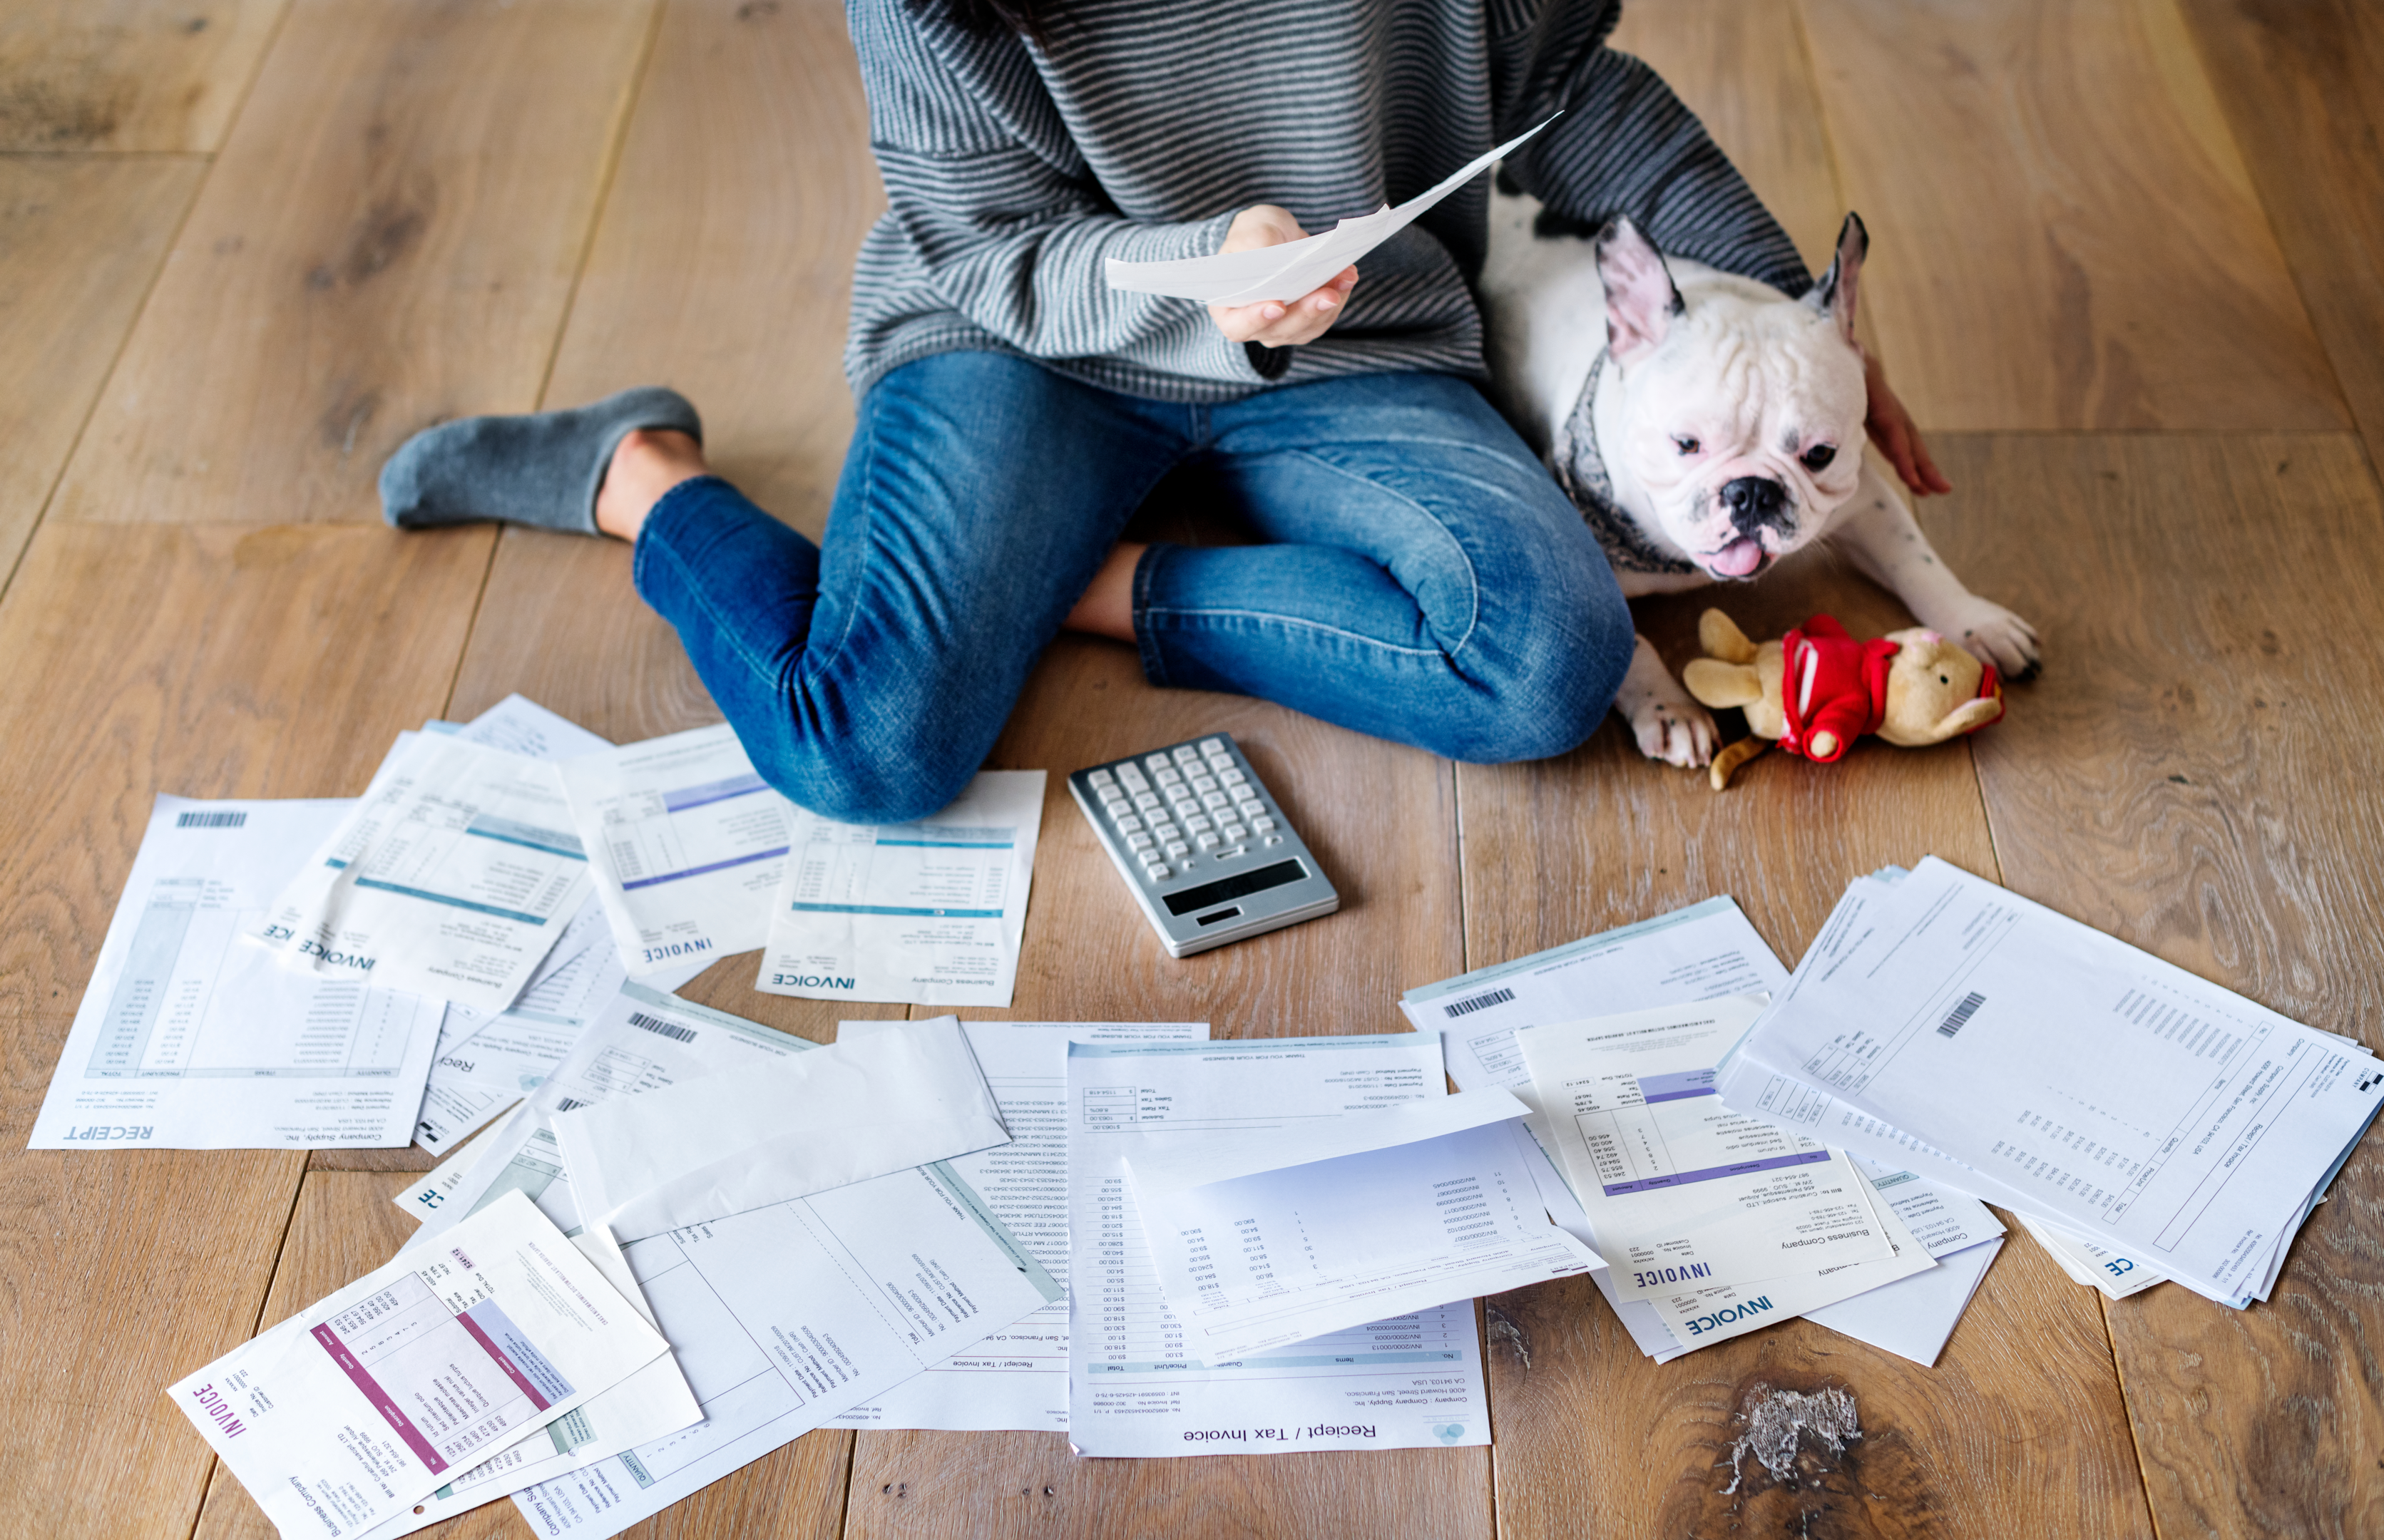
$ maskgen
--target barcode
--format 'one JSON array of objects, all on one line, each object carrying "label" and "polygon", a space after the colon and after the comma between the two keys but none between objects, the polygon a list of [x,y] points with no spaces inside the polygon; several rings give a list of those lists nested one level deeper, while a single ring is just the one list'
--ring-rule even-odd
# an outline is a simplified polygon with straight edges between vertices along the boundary
[{"label": "barcode", "polygon": [[1512,1000],[1516,997],[1512,988],[1501,988],[1445,1006],[1446,1014],[1453,1019],[1493,1006]]},{"label": "barcode", "polygon": [[1984,997],[1980,992],[1970,992],[1936,1028],[1939,1034],[1951,1039],[1983,1003]]},{"label": "barcode", "polygon": [[561,1099],[558,1104],[558,1111],[568,1111],[590,1105],[591,1103],[567,1097]]},{"label": "barcode", "polygon": [[630,1024],[643,1029],[667,1037],[681,1042],[693,1042],[699,1035],[692,1029],[632,1011],[628,1017]]},{"label": "barcode", "polygon": [[182,812],[178,814],[176,828],[237,828],[244,826],[246,815],[245,810],[226,812]]}]

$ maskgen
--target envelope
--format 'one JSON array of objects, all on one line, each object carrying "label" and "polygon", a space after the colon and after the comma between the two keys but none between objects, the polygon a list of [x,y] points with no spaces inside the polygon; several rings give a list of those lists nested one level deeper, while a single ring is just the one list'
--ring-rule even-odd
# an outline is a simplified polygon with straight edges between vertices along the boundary
[{"label": "envelope", "polygon": [[901,1023],[871,1037],[553,1114],[554,1133],[589,1224],[609,1226],[623,1243],[1011,1142],[1011,1136],[956,1017]]}]

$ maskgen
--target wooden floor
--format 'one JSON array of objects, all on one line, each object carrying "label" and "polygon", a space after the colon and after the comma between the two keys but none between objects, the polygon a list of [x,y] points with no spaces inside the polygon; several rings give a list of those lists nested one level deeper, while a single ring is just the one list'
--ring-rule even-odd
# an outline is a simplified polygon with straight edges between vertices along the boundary
[{"label": "wooden floor", "polygon": [[[22,1153],[154,797],[353,795],[397,729],[523,692],[617,740],[717,719],[670,633],[633,599],[622,546],[484,528],[400,539],[378,524],[373,477],[388,451],[428,421],[668,381],[702,403],[722,468],[794,525],[819,531],[851,414],[838,369],[850,255],[879,205],[857,76],[834,0],[14,0],[0,8],[0,1535],[262,1536],[263,1519],[160,1393],[166,1385],[387,1257],[407,1224],[388,1202],[420,1153]],[[1854,206],[1874,231],[1868,325],[1959,490],[1921,515],[1957,570],[2043,628],[2049,666],[1992,733],[1931,751],[1859,751],[1834,771],[1766,759],[1727,796],[1638,759],[1613,726],[1562,761],[1484,770],[1370,741],[1250,701],[1151,690],[1124,647],[1063,639],[1041,665],[994,759],[1057,772],[1221,724],[1241,736],[1347,895],[1340,915],[1182,963],[1159,955],[1054,780],[1013,1016],[1211,1020],[1222,1036],[1400,1030],[1399,990],[1727,891],[1792,961],[1851,876],[1933,851],[2294,1015],[2384,1047],[2384,803],[2376,771],[2384,590],[2384,11],[2352,0],[1641,0],[1623,33],[1699,109],[1812,256]],[[2384,1166],[2359,1153],[2302,1236],[2272,1303],[2237,1315],[2174,1287],[2105,1305],[2016,1231],[1938,1367],[1928,1371],[1799,1321],[1654,1368],[1580,1279],[1484,1301],[1496,1444],[1486,1449],[1115,1462],[1073,1460],[1058,1435],[815,1432],[644,1527],[657,1536],[2372,1536],[2384,1533]],[[1724,1468],[1737,1416],[1762,1386],[1851,1390],[1864,1436],[1788,1483]],[[1840,567],[1810,560],[1731,602],[1757,633],[1828,607],[1858,627],[1900,623],[1894,602]],[[693,985],[696,999],[817,1037],[835,1010],[753,994],[743,958]],[[1641,621],[1676,663],[1691,645],[1695,602],[1649,604]],[[525,1533],[503,1503],[453,1522],[456,1535]]]}]

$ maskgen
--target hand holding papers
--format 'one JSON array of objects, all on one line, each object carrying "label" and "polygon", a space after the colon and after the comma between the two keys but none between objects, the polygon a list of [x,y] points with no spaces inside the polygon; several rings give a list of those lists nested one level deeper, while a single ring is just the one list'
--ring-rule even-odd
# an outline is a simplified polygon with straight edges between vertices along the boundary
[{"label": "hand holding papers", "polygon": [[283,1534],[352,1533],[396,1516],[461,1470],[479,1463],[666,1354],[667,1344],[584,1257],[524,1199],[513,1196],[447,1233],[439,1248],[400,1257],[174,1385],[168,1393]]},{"label": "hand holding papers", "polygon": [[1325,233],[1275,246],[1198,258],[1147,263],[1106,261],[1106,280],[1111,289],[1174,296],[1226,305],[1298,299],[1326,282],[1553,122],[1553,118],[1472,161],[1430,190],[1397,206],[1345,219]]},{"label": "hand holding papers", "polygon": [[797,810],[757,989],[804,998],[1007,1008],[1012,999],[1044,793],[1043,771],[981,772],[952,805],[912,825],[873,826],[845,826]]},{"label": "hand holding papers", "polygon": [[906,1023],[864,1039],[554,1114],[553,1127],[585,1215],[627,1239],[636,1239],[1010,1142],[989,1089],[954,1017]]},{"label": "hand holding papers", "polygon": [[1281,1131],[1224,1135],[1146,1149],[1127,1157],[1136,1198],[1170,1307],[1204,1360],[1222,1363],[1400,1312],[1589,1271],[1596,1255],[1548,1223],[1523,1156],[1522,1103],[1496,1088],[1356,1112]]}]

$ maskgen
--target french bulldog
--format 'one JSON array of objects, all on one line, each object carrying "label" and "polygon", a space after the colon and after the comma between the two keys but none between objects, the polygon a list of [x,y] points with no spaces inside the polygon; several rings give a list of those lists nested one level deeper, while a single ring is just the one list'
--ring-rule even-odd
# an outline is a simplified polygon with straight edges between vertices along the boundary
[{"label": "french bulldog", "polygon": [[[1864,453],[1867,388],[1854,322],[1869,236],[1859,217],[1848,214],[1830,269],[1800,298],[1691,261],[1666,258],[1625,218],[1592,232],[1550,213],[1502,176],[1493,196],[1491,237],[1480,287],[1494,399],[1543,456],[1599,539],[1627,598],[1755,578],[1783,557],[1826,537],[1863,573],[1896,594],[1922,626],[1954,639],[2008,679],[2032,677],[2041,658],[2035,628],[2006,608],[1970,592],[1933,551],[1901,496]],[[1719,740],[1712,718],[1673,677],[1643,635],[1614,703],[1647,756],[1682,766],[1707,764]]]}]

